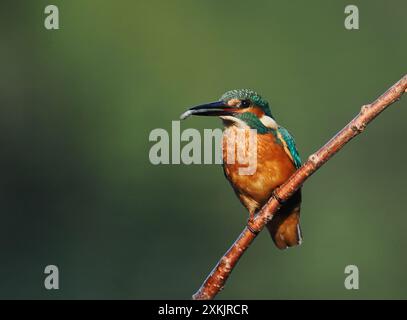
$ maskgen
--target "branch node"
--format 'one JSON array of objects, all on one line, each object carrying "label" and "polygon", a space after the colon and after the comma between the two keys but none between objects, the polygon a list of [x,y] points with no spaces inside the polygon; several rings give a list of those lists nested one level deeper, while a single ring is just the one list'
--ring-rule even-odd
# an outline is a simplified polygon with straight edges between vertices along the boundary
[{"label": "branch node", "polygon": [[366,105],[364,105],[362,106],[360,111],[360,115],[362,115],[366,113],[366,111],[368,111],[370,107],[370,104]]},{"label": "branch node", "polygon": [[366,124],[364,123],[355,123],[351,125],[351,130],[357,133],[359,133],[363,132],[366,127]]},{"label": "branch node", "polygon": [[320,159],[316,153],[315,153],[311,155],[310,155],[308,159],[308,161],[312,163],[314,167],[315,166],[317,165],[317,164],[320,160]]}]

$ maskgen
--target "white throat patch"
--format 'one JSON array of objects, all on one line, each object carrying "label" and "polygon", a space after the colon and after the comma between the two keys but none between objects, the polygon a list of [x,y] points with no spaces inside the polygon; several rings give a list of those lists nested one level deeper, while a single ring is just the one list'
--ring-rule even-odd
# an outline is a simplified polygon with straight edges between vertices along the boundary
[{"label": "white throat patch", "polygon": [[229,116],[220,116],[221,119],[225,121],[229,121],[230,122],[237,127],[242,128],[249,128],[249,126],[243,121],[242,120],[232,116],[227,115]]},{"label": "white throat patch", "polygon": [[278,127],[278,126],[275,120],[270,117],[266,115],[263,115],[260,119],[260,120],[265,127],[272,129],[277,129]]}]

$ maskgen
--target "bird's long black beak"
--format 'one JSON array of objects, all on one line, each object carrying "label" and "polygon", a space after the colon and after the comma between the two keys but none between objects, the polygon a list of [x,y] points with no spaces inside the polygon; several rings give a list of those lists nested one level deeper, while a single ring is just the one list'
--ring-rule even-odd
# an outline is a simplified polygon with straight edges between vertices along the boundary
[{"label": "bird's long black beak", "polygon": [[209,116],[215,116],[230,115],[232,110],[235,108],[229,106],[223,101],[217,101],[210,103],[196,106],[189,109],[180,116],[180,119],[183,120],[187,118],[192,115]]}]

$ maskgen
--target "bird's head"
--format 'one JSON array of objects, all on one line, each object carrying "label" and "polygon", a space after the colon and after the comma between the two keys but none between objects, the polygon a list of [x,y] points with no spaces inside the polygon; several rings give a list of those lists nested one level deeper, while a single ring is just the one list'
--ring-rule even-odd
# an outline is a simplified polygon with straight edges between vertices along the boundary
[{"label": "bird's head", "polygon": [[229,91],[223,94],[219,101],[209,103],[196,106],[189,109],[180,116],[182,120],[192,115],[209,116],[217,116],[224,120],[225,124],[245,124],[252,128],[258,129],[262,127],[270,127],[266,124],[275,123],[272,115],[270,109],[268,102],[262,98],[259,94],[254,91],[247,89],[238,89]]}]

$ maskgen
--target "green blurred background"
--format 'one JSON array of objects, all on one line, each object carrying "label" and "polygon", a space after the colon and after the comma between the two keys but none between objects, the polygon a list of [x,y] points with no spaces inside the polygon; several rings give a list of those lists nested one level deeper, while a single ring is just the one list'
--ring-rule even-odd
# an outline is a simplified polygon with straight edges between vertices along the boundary
[{"label": "green blurred background", "polygon": [[[217,165],[181,165],[153,166],[149,161],[149,133],[155,128],[171,129],[171,124],[188,106],[217,99],[225,90],[252,87],[269,99],[276,120],[291,131],[304,158],[321,146],[357,113],[361,105],[372,101],[406,73],[407,2],[403,0],[383,1],[220,1],[211,0],[139,1],[74,0],[66,1],[21,1],[2,1],[0,13],[0,145],[1,149],[0,236],[0,298],[39,298],[43,299],[122,298],[128,299],[171,298],[189,299],[218,259],[239,234],[248,217]],[[407,98],[387,110],[360,136],[347,146],[305,184],[303,196],[302,223],[304,242],[301,247],[279,252],[266,233],[261,234],[239,263],[219,298],[281,299],[286,298],[407,298],[406,216],[405,207],[407,173],[405,168],[407,128]],[[60,30],[50,32],[44,28],[44,7],[49,4],[58,5],[60,13]],[[44,267],[49,264],[58,265],[60,272],[60,291],[44,290]],[[360,12],[360,30],[350,32],[344,28],[344,7],[356,3]],[[360,272],[360,290],[347,291],[344,287],[344,268],[350,264],[358,265]],[[194,118],[182,123],[182,128],[220,128],[218,119]]]}]

